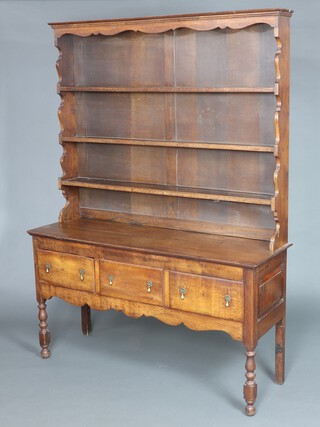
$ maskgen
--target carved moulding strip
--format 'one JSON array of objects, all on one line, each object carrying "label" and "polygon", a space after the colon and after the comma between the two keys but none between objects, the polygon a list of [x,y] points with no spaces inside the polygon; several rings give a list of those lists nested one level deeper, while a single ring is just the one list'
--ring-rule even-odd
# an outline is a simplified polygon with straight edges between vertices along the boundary
[{"label": "carved moulding strip", "polygon": [[87,305],[96,310],[106,310],[113,309],[122,312],[128,316],[138,318],[143,316],[150,317],[154,317],[166,324],[176,326],[183,323],[187,328],[194,330],[220,330],[226,332],[235,340],[242,341],[243,323],[231,320],[221,319],[208,316],[174,310],[166,307],[162,307],[129,301],[123,299],[111,298],[94,294],[43,284],[41,286],[41,294],[43,298],[48,299],[55,296],[73,305],[80,306]]},{"label": "carved moulding strip", "polygon": [[274,30],[274,34],[277,46],[277,48],[274,61],[275,65],[276,78],[275,87],[277,88],[276,93],[276,107],[274,115],[275,140],[274,151],[275,162],[276,164],[273,178],[274,182],[274,197],[272,201],[271,207],[273,212],[275,223],[275,229],[273,234],[270,240],[270,251],[274,251],[275,247],[275,240],[279,237],[280,233],[280,226],[278,213],[277,208],[277,199],[279,195],[279,184],[278,182],[281,165],[279,154],[280,136],[280,131],[279,120],[281,112],[281,99],[278,88],[281,79],[280,66],[280,57],[282,49],[282,44],[278,34],[278,30],[276,27]]},{"label": "carved moulding strip", "polygon": [[[62,80],[62,74],[60,68],[61,60],[62,62],[63,52],[61,48],[60,48],[58,43],[56,39],[55,41],[55,47],[57,48],[58,52],[58,57],[56,63],[56,68],[58,76],[57,90],[60,97],[60,104],[57,112],[60,126],[59,138],[59,142],[62,146],[62,138],[64,130],[63,115],[64,104],[64,100],[63,96],[58,89],[60,87]],[[63,153],[60,162],[60,163],[63,170],[63,157],[65,153]]]},{"label": "carved moulding strip", "polygon": [[[66,151],[62,141],[62,138],[64,131],[63,115],[64,101],[63,95],[58,92],[60,97],[60,104],[57,112],[60,126],[59,138],[59,142],[63,149],[62,154],[60,158],[60,163],[62,171],[62,177],[66,177],[66,171],[64,165],[66,158]],[[55,42],[55,46],[58,50],[58,58],[56,62],[56,68],[58,76],[58,80],[57,87],[61,86],[60,85],[62,80],[62,76],[60,68],[60,64],[62,59],[63,53],[62,48],[61,50],[58,44],[56,39]],[[62,222],[69,205],[68,197],[66,191],[61,191],[66,201],[64,206],[61,210],[59,214],[59,222]]]},{"label": "carved moulding strip", "polygon": [[[64,101],[63,94],[59,93],[60,99],[60,104],[58,110],[58,116],[60,127],[59,138],[59,142],[62,147],[63,151],[60,159],[60,163],[62,171],[62,177],[66,177],[66,168],[63,166],[66,162],[66,157],[67,155],[65,147],[62,141],[62,137],[64,132],[63,111],[64,107]],[[60,69],[60,63],[62,59],[63,53],[58,44],[56,39],[55,45],[58,50],[59,54],[56,63],[56,68],[58,76],[58,82],[57,87],[59,87],[61,83],[62,79],[62,75]],[[65,206],[61,210],[59,214],[59,222],[63,222],[63,220],[68,210],[70,203],[68,199],[68,193],[63,189],[62,193],[65,200]],[[59,183],[60,190],[61,188]]]},{"label": "carved moulding strip", "polygon": [[[68,152],[63,141],[63,137],[65,128],[64,117],[64,110],[69,104],[65,102],[65,94],[61,94],[58,89],[58,91],[60,98],[60,104],[58,110],[58,116],[60,127],[59,138],[59,142],[63,149],[62,154],[60,158],[60,163],[62,171],[62,178],[68,178],[67,170],[69,169],[70,155],[71,157],[72,153]],[[62,191],[63,196],[65,199],[65,206],[61,210],[59,214],[59,222],[63,222],[74,218],[78,216],[77,197],[77,193],[74,189],[70,189],[62,188],[59,181],[59,187]],[[58,78],[57,88],[59,88],[62,81],[62,75],[60,66],[63,58],[63,51],[58,44],[57,40],[55,40],[55,46],[58,50],[59,54],[56,63],[56,67]]]},{"label": "carved moulding strip", "polygon": [[79,217],[79,215],[78,190],[77,188],[68,188],[61,185],[61,179],[67,178],[67,172],[68,168],[67,166],[73,154],[74,148],[71,153],[67,151],[65,145],[61,141],[61,136],[60,138],[60,143],[63,148],[63,152],[60,159],[60,163],[62,170],[62,178],[59,178],[58,183],[59,188],[62,192],[63,196],[65,199],[65,206],[61,210],[59,214],[59,222],[62,222],[74,219]]}]

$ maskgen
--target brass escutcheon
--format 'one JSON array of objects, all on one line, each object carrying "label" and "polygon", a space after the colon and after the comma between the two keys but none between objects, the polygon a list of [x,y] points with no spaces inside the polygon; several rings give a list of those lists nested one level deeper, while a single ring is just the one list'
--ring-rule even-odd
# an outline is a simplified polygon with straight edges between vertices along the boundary
[{"label": "brass escutcheon", "polygon": [[113,284],[114,276],[111,274],[109,274],[108,277],[109,282],[109,286],[113,286]]},{"label": "brass escutcheon", "polygon": [[186,289],[187,288],[181,287],[179,288],[180,294],[180,296],[183,301],[185,299]]},{"label": "brass escutcheon", "polygon": [[80,275],[80,280],[83,281],[84,279],[85,270],[84,269],[80,269],[79,271]]},{"label": "brass escutcheon", "polygon": [[150,293],[151,291],[152,285],[153,287],[153,282],[151,281],[147,281],[147,292]]},{"label": "brass escutcheon", "polygon": [[46,273],[49,273],[51,268],[51,264],[50,263],[46,263],[45,268]]},{"label": "brass escutcheon", "polygon": [[225,305],[226,307],[230,307],[230,303],[232,299],[230,295],[227,295],[224,297],[225,301]]}]

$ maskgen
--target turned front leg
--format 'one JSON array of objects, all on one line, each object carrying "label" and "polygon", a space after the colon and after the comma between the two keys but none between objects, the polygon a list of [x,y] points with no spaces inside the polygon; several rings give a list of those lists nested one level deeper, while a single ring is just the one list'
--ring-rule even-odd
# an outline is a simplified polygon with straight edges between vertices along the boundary
[{"label": "turned front leg", "polygon": [[283,384],[285,376],[285,319],[283,319],[276,324],[275,333],[275,382],[278,384]]},{"label": "turned front leg", "polygon": [[86,303],[85,305],[81,307],[81,311],[82,329],[83,335],[89,335],[91,332],[91,312],[90,308]]},{"label": "turned front leg", "polygon": [[255,415],[256,411],[254,404],[256,399],[257,393],[257,385],[255,381],[256,374],[255,373],[256,366],[254,358],[255,356],[255,351],[247,349],[246,353],[246,366],[245,364],[246,372],[246,381],[244,387],[244,398],[247,404],[245,409],[246,415],[251,416]]},{"label": "turned front leg", "polygon": [[39,309],[39,313],[38,317],[40,322],[39,325],[40,328],[39,333],[39,341],[41,348],[41,357],[44,358],[49,358],[51,354],[49,348],[48,349],[50,342],[50,333],[48,329],[47,316],[45,300],[40,300],[38,307]]}]

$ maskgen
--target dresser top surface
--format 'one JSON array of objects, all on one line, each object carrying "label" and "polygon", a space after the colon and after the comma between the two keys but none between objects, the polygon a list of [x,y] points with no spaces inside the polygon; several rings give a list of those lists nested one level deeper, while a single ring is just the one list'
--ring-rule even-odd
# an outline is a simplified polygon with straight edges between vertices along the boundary
[{"label": "dresser top surface", "polygon": [[33,236],[56,239],[68,242],[74,242],[122,249],[158,255],[192,259],[250,268],[255,268],[287,248],[289,244],[274,252],[269,251],[267,242],[256,240],[176,230],[98,220],[90,219],[79,219],[61,223],[56,223],[27,231]]}]

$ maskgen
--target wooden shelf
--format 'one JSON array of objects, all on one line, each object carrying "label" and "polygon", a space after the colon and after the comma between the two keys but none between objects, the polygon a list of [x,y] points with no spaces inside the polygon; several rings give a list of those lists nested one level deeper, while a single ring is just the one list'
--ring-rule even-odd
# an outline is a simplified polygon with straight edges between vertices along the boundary
[{"label": "wooden shelf", "polygon": [[166,196],[187,198],[231,202],[271,206],[273,195],[269,194],[265,194],[247,193],[231,191],[216,190],[201,188],[196,188],[175,186],[171,186],[156,184],[151,184],[123,181],[118,181],[103,179],[80,177],[65,179],[59,179],[60,186],[87,188],[106,190],[125,192],[156,195],[161,196]]},{"label": "wooden shelf", "polygon": [[112,86],[108,87],[104,86],[58,86],[58,92],[95,92],[128,93],[202,93],[277,93],[277,87],[191,87],[149,86],[125,87],[118,87]]},{"label": "wooden shelf", "polygon": [[123,145],[164,147],[201,149],[216,150],[246,151],[253,152],[259,152],[274,153],[274,146],[244,144],[238,143],[231,144],[223,142],[217,142],[213,143],[203,142],[179,141],[144,140],[138,139],[103,138],[95,137],[61,137],[61,142],[82,143],[102,144],[119,145]]}]

